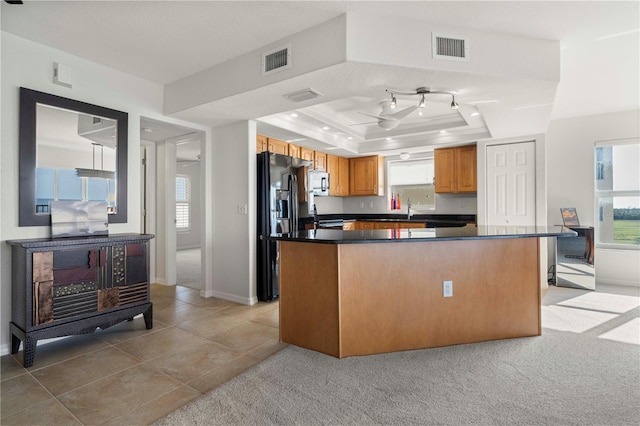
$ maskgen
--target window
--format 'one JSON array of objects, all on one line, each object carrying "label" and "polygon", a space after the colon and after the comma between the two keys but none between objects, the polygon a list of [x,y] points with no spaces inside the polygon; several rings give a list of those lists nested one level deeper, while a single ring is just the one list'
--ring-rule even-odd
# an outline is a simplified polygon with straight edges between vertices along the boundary
[{"label": "window", "polygon": [[613,142],[596,143],[595,152],[595,200],[597,208],[596,229],[597,237],[596,242],[599,247],[608,248],[629,248],[640,249],[640,167],[640,141],[635,140],[631,143]]},{"label": "window", "polygon": [[433,182],[434,176],[434,162],[432,157],[412,160],[389,160],[387,174],[388,190],[388,206],[391,211],[391,197],[393,193],[394,198],[399,198],[401,202],[401,210],[406,211],[407,204],[407,200],[411,199],[412,210],[435,210],[435,195]]},{"label": "window", "polygon": [[36,208],[36,213],[49,213],[50,206],[50,202],[56,200],[83,201],[107,201],[109,211],[114,211],[116,195],[116,181],[112,179],[78,177],[75,169],[36,168],[36,182],[35,186]]},{"label": "window", "polygon": [[176,176],[176,228],[179,230],[188,230],[190,227],[190,179],[186,176]]}]

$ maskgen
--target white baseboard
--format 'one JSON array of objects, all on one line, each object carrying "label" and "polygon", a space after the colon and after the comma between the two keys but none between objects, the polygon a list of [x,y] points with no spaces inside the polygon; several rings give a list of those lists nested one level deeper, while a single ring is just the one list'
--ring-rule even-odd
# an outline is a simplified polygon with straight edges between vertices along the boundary
[{"label": "white baseboard", "polygon": [[208,291],[204,290],[201,290],[200,295],[205,298],[214,297],[233,302],[245,305],[253,305],[258,302],[257,297],[252,297],[248,298],[240,296],[233,294],[222,292],[215,290]]}]

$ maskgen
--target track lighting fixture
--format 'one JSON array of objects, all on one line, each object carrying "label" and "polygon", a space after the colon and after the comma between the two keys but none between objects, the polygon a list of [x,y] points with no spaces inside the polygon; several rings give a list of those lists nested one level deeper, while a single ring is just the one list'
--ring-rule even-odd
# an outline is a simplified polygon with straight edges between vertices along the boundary
[{"label": "track lighting fixture", "polygon": [[449,92],[445,91],[432,91],[424,87],[419,87],[413,92],[406,92],[387,89],[385,91],[391,95],[391,102],[389,106],[391,108],[396,108],[396,99],[395,95],[404,95],[408,96],[415,95],[420,95],[420,100],[418,106],[420,114],[422,111],[420,110],[426,106],[425,95],[451,95],[452,99],[450,106],[451,106],[451,109],[456,110],[459,108],[459,104],[455,101],[455,97],[454,93]]}]

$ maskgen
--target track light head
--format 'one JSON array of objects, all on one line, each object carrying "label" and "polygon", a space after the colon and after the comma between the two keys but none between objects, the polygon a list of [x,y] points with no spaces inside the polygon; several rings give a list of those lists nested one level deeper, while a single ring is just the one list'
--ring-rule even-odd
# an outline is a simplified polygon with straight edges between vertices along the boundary
[{"label": "track light head", "polygon": [[391,93],[391,99],[390,108],[396,108],[396,99],[393,93]]},{"label": "track light head", "polygon": [[420,108],[424,108],[425,106],[425,97],[423,93],[421,96],[420,102],[418,106]]},{"label": "track light head", "polygon": [[452,95],[451,109],[456,110],[460,107],[459,106],[455,99],[454,95]]}]

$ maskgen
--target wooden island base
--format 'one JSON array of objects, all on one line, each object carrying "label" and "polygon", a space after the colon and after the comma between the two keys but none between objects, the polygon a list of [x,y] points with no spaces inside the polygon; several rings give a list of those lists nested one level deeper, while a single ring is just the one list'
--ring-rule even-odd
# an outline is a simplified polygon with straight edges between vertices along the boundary
[{"label": "wooden island base", "polygon": [[[280,241],[280,335],[281,341],[338,357],[374,354],[537,335],[541,335],[541,318],[538,238],[489,239],[353,244],[322,244],[294,241]],[[443,283],[446,279],[453,281],[453,297],[443,297]]]}]

